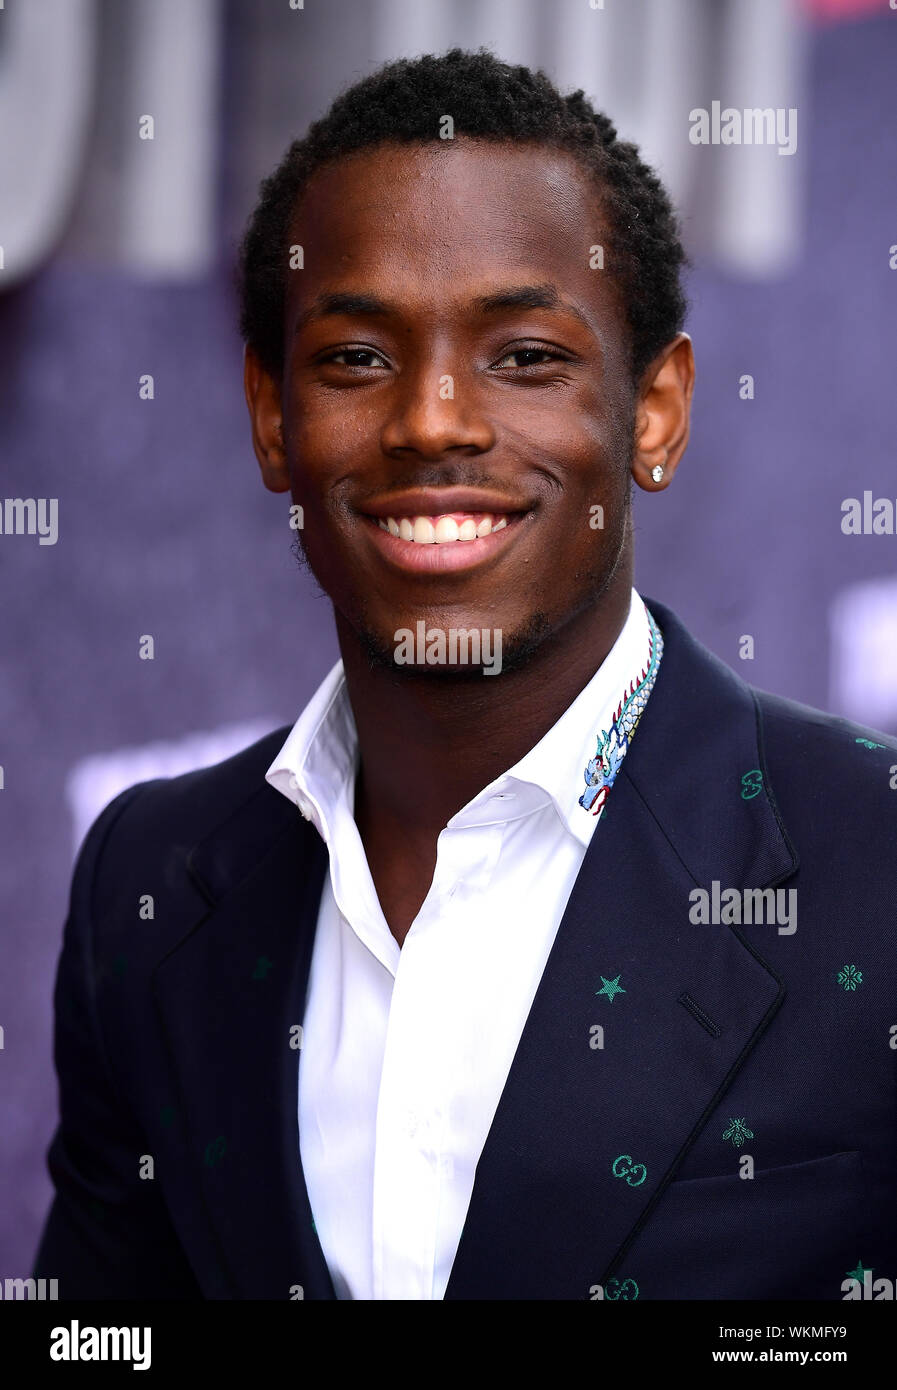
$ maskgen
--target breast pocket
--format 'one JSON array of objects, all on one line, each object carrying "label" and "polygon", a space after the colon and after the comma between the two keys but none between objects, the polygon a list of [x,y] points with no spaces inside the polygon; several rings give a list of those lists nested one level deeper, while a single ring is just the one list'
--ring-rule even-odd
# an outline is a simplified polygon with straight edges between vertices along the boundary
[{"label": "breast pocket", "polygon": [[752,1179],[731,1175],[675,1181],[668,1186],[616,1274],[637,1281],[641,1298],[688,1299],[843,1299],[842,1283],[861,1262],[868,1268],[880,1256],[874,1247],[874,1222],[870,1221],[861,1153],[846,1151],[791,1165],[756,1170]]}]

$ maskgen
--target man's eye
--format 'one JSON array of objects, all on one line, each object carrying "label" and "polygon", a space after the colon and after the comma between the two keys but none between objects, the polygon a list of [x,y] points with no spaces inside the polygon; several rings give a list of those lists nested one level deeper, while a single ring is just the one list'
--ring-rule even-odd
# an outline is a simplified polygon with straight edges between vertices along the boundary
[{"label": "man's eye", "polygon": [[529,348],[527,349],[517,349],[508,353],[494,365],[498,368],[509,366],[515,366],[519,368],[541,365],[548,361],[562,360],[559,354],[544,348]]},{"label": "man's eye", "polygon": [[323,360],[329,362],[334,362],[352,367],[365,368],[375,366],[387,366],[386,362],[379,354],[369,349],[343,349],[329,355]]}]

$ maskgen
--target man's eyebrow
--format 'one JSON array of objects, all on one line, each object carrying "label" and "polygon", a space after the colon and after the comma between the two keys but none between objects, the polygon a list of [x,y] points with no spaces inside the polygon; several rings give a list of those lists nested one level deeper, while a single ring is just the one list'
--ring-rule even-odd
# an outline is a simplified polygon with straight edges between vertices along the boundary
[{"label": "man's eyebrow", "polygon": [[392,312],[393,306],[371,294],[356,292],[321,292],[299,316],[296,323],[296,331],[301,330],[310,320],[331,315],[357,315],[382,316]]},{"label": "man's eyebrow", "polygon": [[[485,314],[523,308],[539,308],[566,311],[586,322],[585,317],[575,306],[564,302],[556,288],[549,283],[512,286],[488,294],[475,297],[470,303],[477,312]],[[329,291],[320,293],[299,316],[294,331],[300,331],[312,320],[330,315],[363,316],[385,316],[399,312],[396,306],[372,294],[361,292]]]},{"label": "man's eyebrow", "polygon": [[474,308],[483,313],[499,312],[507,309],[528,308],[542,308],[571,313],[593,332],[584,313],[574,305],[563,300],[555,286],[549,283],[543,284],[531,284],[509,287],[491,294],[478,297],[473,301]]},{"label": "man's eyebrow", "polygon": [[479,312],[487,313],[516,308],[542,308],[553,309],[565,307],[556,288],[550,284],[530,284],[506,288],[489,295],[479,296],[472,303]]}]

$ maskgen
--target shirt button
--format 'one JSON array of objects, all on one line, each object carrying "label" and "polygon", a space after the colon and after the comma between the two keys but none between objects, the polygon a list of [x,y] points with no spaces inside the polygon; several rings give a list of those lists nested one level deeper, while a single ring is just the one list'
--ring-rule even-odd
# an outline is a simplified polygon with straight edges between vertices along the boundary
[{"label": "shirt button", "polygon": [[454,1160],[453,1155],[444,1153],[438,1156],[436,1163],[437,1174],[442,1178],[448,1181],[452,1180],[454,1176]]}]

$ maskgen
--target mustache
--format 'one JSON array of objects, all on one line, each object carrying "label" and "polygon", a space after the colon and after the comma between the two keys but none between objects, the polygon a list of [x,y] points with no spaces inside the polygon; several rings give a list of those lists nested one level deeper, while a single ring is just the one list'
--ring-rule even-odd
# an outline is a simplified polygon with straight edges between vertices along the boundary
[{"label": "mustache", "polygon": [[393,492],[397,494],[417,488],[440,488],[459,487],[480,489],[484,491],[500,491],[508,486],[508,477],[502,478],[470,468],[469,461],[465,465],[459,461],[452,463],[419,464],[402,474],[392,475],[386,488],[375,489],[368,495],[382,497]]}]

